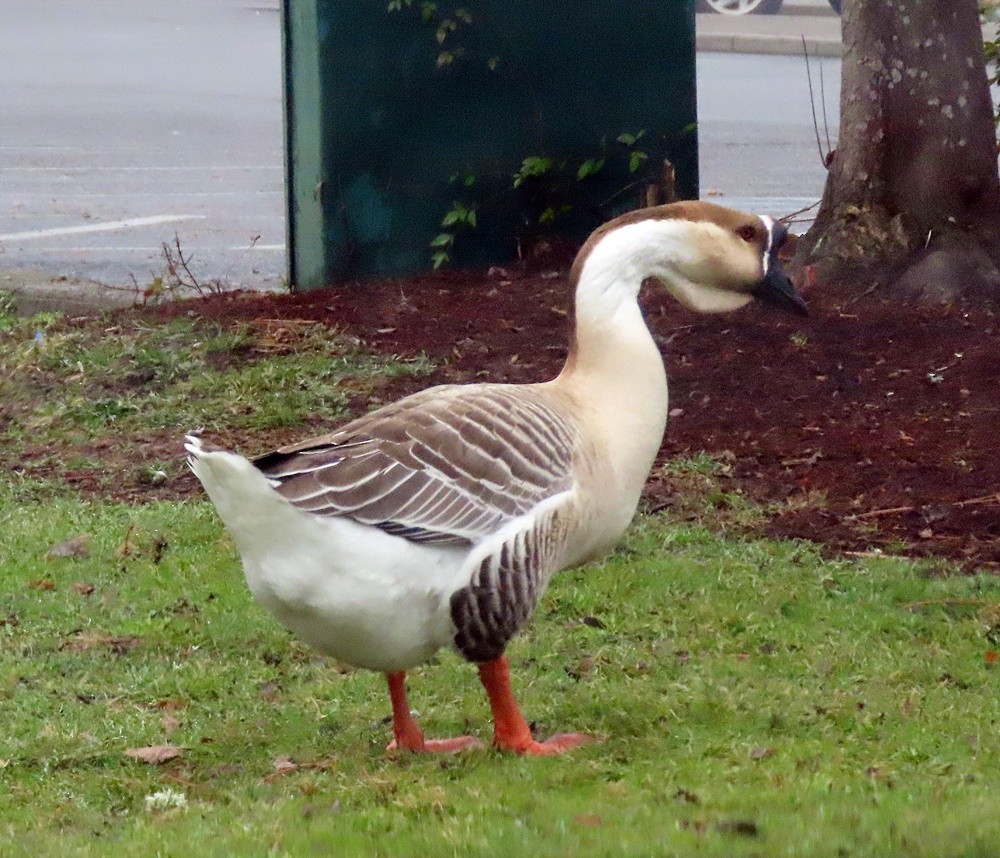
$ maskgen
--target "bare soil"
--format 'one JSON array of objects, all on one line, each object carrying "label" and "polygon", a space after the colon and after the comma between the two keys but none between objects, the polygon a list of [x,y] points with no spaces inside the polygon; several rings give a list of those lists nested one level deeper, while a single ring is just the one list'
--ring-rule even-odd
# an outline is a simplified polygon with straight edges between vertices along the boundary
[{"label": "bare soil", "polygon": [[[807,295],[812,315],[803,320],[757,305],[727,316],[705,317],[684,310],[659,288],[646,287],[643,310],[665,357],[671,389],[671,412],[660,460],[706,451],[726,463],[726,492],[741,493],[770,511],[757,533],[816,541],[832,552],[871,552],[948,557],[971,569],[1000,568],[1000,397],[997,314],[988,308],[902,306],[879,293],[857,289]],[[361,339],[374,352],[407,356],[424,353],[438,365],[431,377],[395,379],[381,393],[385,401],[435,383],[484,381],[525,382],[549,379],[557,373],[565,356],[569,302],[566,258],[545,264],[477,272],[450,272],[295,295],[228,295],[127,312],[157,318],[192,313],[224,323],[269,320],[316,320]],[[234,435],[214,440],[252,454],[328,427],[321,415],[307,425],[254,438]],[[657,468],[647,487],[647,508],[670,506],[674,487],[668,469]],[[182,496],[198,491],[193,479],[185,478],[155,490],[157,496]],[[154,436],[133,439],[133,445],[158,447],[175,440]],[[352,402],[359,413],[378,403]],[[124,488],[123,495],[135,499],[136,491]]]}]

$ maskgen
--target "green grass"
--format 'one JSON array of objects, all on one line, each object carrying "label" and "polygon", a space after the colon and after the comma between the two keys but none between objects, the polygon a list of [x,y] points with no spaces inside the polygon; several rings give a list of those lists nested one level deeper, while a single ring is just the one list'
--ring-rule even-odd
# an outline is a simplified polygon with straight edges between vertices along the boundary
[{"label": "green grass", "polygon": [[182,474],[181,439],[184,432],[200,427],[221,440],[236,442],[302,423],[305,415],[312,415],[310,429],[315,435],[346,420],[352,398],[373,403],[387,380],[400,376],[425,376],[433,367],[425,358],[404,359],[373,354],[356,341],[316,323],[297,320],[218,323],[186,316],[155,324],[133,314],[75,321],[48,314],[23,319],[7,313],[0,293],[0,468],[25,473],[34,480],[58,481],[68,468],[82,473],[95,487],[108,493],[126,487],[141,491]]},{"label": "green grass", "polygon": [[371,392],[373,381],[399,374],[420,375],[431,369],[426,360],[401,361],[370,355],[349,338],[337,335],[318,323],[287,322],[272,328],[242,324],[226,328],[194,318],[176,318],[164,324],[147,324],[133,319],[103,326],[90,323],[74,326],[48,314],[10,323],[7,329],[0,328],[0,391],[22,434],[34,440],[93,439],[111,432],[146,432],[178,426],[257,430],[298,423],[306,413],[319,412],[331,419],[344,415],[348,394]]},{"label": "green grass", "polygon": [[[26,503],[0,492],[0,713],[0,855],[510,855],[995,855],[1000,838],[1000,672],[989,664],[1000,628],[1000,578],[948,575],[946,567],[895,560],[827,561],[801,544],[726,540],[699,528],[643,518],[614,557],[556,578],[529,631],[510,648],[516,692],[541,731],[583,730],[604,740],[555,759],[522,759],[483,750],[445,759],[386,755],[388,702],[381,676],[344,670],[291,639],[248,595],[233,552],[210,507],[202,503],[126,506],[61,498]],[[473,669],[448,653],[411,677],[411,700],[428,735],[489,734],[488,711]],[[152,767],[124,756],[126,749],[170,742],[185,749],[179,760]],[[82,533],[91,535],[87,557],[46,557],[49,547]],[[184,796],[186,808],[147,810],[145,798],[169,787]],[[299,767],[280,775],[273,763],[284,756]]]}]

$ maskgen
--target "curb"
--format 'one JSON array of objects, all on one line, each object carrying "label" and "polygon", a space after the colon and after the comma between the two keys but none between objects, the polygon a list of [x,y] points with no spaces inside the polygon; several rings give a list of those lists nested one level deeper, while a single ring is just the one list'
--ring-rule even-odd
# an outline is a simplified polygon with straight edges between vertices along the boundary
[{"label": "curb", "polygon": [[[758,35],[750,34],[730,35],[714,34],[696,34],[696,50],[703,52],[722,52],[752,54],[784,55],[803,56],[803,39],[799,36]],[[805,44],[809,56],[832,57],[843,57],[843,46],[840,40],[812,38],[806,37]]]},{"label": "curb", "polygon": [[785,0],[779,14],[799,16],[809,16],[838,17],[828,3],[824,3],[820,5],[797,3],[792,0]]}]

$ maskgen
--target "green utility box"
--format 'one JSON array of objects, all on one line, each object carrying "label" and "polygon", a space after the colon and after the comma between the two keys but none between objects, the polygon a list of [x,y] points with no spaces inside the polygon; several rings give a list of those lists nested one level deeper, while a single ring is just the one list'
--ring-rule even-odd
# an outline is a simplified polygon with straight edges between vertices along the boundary
[{"label": "green utility box", "polygon": [[304,290],[338,283],[428,270],[434,262],[463,266],[505,262],[539,238],[581,239],[597,224],[640,203],[647,186],[662,180],[665,159],[674,165],[679,196],[697,196],[694,0],[593,0],[569,3],[550,0],[440,0],[283,0],[288,198],[289,275],[293,288]]}]

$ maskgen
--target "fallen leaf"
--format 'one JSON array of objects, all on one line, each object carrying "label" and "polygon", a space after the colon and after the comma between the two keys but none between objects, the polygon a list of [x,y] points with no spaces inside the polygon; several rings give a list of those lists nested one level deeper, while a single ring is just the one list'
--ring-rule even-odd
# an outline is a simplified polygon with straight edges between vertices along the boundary
[{"label": "fallen leaf", "polygon": [[734,834],[746,837],[756,837],[760,836],[760,830],[756,823],[751,820],[741,819],[737,820],[725,820],[718,823],[716,827],[720,832]]},{"label": "fallen leaf", "polygon": [[92,537],[88,534],[82,534],[66,540],[51,547],[46,556],[50,558],[63,557],[77,557],[81,558],[88,557],[90,553],[89,548],[89,544]]},{"label": "fallen leaf", "polygon": [[566,668],[567,675],[576,680],[579,680],[591,674],[594,668],[594,662],[592,658],[588,656],[584,656],[580,661],[575,668]]},{"label": "fallen leaf", "polygon": [[934,531],[930,528],[926,528],[918,532],[918,536],[922,539],[932,539],[934,536]]},{"label": "fallen leaf", "polygon": [[264,781],[270,783],[280,778],[297,770],[300,767],[288,757],[283,755],[275,758],[272,764],[274,770],[263,778]]},{"label": "fallen leaf", "polygon": [[991,649],[986,651],[984,656],[987,666],[993,666],[997,664],[1000,659],[1000,654],[995,650]]},{"label": "fallen leaf", "polygon": [[81,632],[63,644],[62,648],[78,653],[82,653],[97,647],[106,647],[116,654],[123,655],[136,648],[140,642],[140,638],[133,636],[114,636],[96,632]]},{"label": "fallen leaf", "polygon": [[579,814],[574,817],[574,822],[579,825],[590,827],[599,827],[604,824],[604,820],[600,815],[594,814]]},{"label": "fallen leaf", "polygon": [[73,591],[81,595],[88,596],[94,593],[95,589],[94,585],[84,582],[77,582],[70,586]]},{"label": "fallen leaf", "polygon": [[124,752],[126,756],[146,763],[152,765],[159,765],[179,757],[183,751],[180,747],[169,745],[163,745],[161,746],[150,746],[139,748],[128,749]]},{"label": "fallen leaf", "polygon": [[768,758],[776,754],[776,750],[771,747],[760,746],[753,749],[750,753],[751,760],[760,760]]},{"label": "fallen leaf", "polygon": [[272,763],[274,771],[277,773],[286,773],[294,771],[298,768],[298,765],[291,760],[290,757],[284,755],[275,758]]},{"label": "fallen leaf", "polygon": [[31,589],[47,591],[51,591],[55,589],[55,585],[51,580],[45,579],[36,579],[29,582],[28,587]]},{"label": "fallen leaf", "polygon": [[180,721],[175,717],[171,715],[164,715],[161,722],[163,727],[164,734],[168,737],[180,727]]}]

